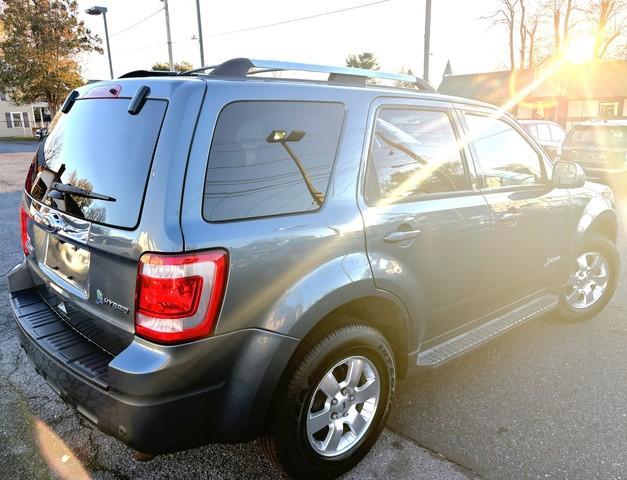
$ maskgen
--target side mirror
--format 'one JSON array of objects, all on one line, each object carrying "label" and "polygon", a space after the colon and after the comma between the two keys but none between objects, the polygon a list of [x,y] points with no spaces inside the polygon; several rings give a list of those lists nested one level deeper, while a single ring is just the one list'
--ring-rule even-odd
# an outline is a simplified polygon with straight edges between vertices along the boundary
[{"label": "side mirror", "polygon": [[583,186],[586,181],[586,176],[583,170],[579,164],[573,162],[559,161],[554,164],[552,176],[552,183],[557,188],[577,188]]}]

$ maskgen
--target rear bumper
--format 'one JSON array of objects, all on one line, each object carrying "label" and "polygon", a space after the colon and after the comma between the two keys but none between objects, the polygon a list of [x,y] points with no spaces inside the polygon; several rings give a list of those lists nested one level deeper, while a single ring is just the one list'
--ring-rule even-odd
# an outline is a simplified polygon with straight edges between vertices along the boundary
[{"label": "rear bumper", "polygon": [[211,442],[239,442],[254,439],[260,432],[275,389],[289,358],[298,344],[297,339],[255,329],[244,330],[177,346],[161,346],[137,338],[117,356],[107,353],[76,332],[41,299],[36,287],[11,291],[11,303],[18,327],[20,342],[36,369],[59,395],[104,432],[117,438],[136,450],[148,453],[162,453],[180,450]]}]

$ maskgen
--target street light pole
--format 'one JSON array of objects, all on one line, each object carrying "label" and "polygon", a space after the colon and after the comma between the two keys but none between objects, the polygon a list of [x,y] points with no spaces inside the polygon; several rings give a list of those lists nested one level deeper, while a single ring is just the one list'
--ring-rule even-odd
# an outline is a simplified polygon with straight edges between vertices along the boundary
[{"label": "street light pole", "polygon": [[89,8],[85,11],[87,14],[97,16],[102,14],[104,22],[105,36],[107,49],[108,59],[111,80],[114,78],[112,63],[110,44],[109,40],[108,27],[107,21],[106,14],[108,10],[106,7],[98,6],[93,7]]},{"label": "street light pole", "polygon": [[200,52],[200,67],[205,67],[204,50],[203,40],[202,27],[201,19],[200,4],[200,0],[196,0],[197,15],[198,31],[198,36]]},{"label": "street light pole", "polygon": [[103,14],[105,33],[106,43],[107,49],[108,59],[110,74],[111,79],[115,78],[114,77],[112,63],[110,44],[109,40],[108,27],[106,14],[106,10]]},{"label": "street light pole", "polygon": [[164,2],[164,6],[166,25],[167,43],[168,47],[169,67],[170,71],[174,71],[174,66],[172,50],[172,45],[170,27],[169,11],[168,4],[168,0],[161,0]]},{"label": "street light pole", "polygon": [[423,79],[428,82],[429,80],[430,41],[431,17],[431,0],[426,0],[425,22],[424,45],[424,49],[423,56],[424,54],[423,65]]}]

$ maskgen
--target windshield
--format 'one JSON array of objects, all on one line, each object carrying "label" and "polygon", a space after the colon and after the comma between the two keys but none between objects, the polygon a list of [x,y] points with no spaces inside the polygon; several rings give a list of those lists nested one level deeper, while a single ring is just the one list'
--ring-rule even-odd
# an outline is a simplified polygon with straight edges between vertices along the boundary
[{"label": "windshield", "polygon": [[613,126],[575,126],[568,136],[566,142],[570,145],[593,146],[598,148],[621,149],[627,149],[627,127]]},{"label": "windshield", "polygon": [[76,101],[69,113],[61,115],[38,157],[39,168],[30,193],[33,197],[63,212],[98,223],[125,228],[133,228],[137,224],[152,158],[167,104],[164,100],[148,100],[138,115],[128,114],[129,99],[90,99]]}]

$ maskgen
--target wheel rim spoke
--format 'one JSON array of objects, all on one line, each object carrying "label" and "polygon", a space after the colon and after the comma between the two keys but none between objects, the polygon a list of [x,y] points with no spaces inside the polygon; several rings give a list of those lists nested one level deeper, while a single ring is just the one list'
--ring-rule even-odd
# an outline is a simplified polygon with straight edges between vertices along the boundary
[{"label": "wheel rim spoke", "polygon": [[359,404],[363,403],[379,394],[379,384],[377,379],[372,379],[367,383],[363,386],[356,389],[355,394],[356,403]]},{"label": "wheel rim spoke", "polygon": [[340,386],[334,375],[332,371],[324,377],[319,387],[329,398],[336,396],[340,390]]},{"label": "wheel rim spoke", "polygon": [[596,254],[598,255],[591,255],[589,259],[589,267],[591,270],[595,270],[599,266],[602,261],[600,255]]},{"label": "wheel rim spoke", "polygon": [[314,434],[327,427],[331,424],[329,417],[329,410],[330,409],[326,408],[314,414],[310,414],[307,426],[310,434]]},{"label": "wheel rim spoke", "polygon": [[359,437],[362,433],[368,426],[368,421],[361,413],[357,412],[355,416],[351,420],[351,421],[347,423],[349,427],[356,437]]},{"label": "wheel rim spoke", "polygon": [[566,295],[566,297],[569,302],[571,302],[580,294],[580,290],[578,288],[574,288],[571,293]]},{"label": "wheel rim spoke", "polygon": [[362,374],[364,366],[364,362],[356,357],[349,363],[346,380],[346,386],[356,387],[358,384]]},{"label": "wheel rim spoke", "polygon": [[324,443],[323,450],[328,451],[336,451],[342,438],[343,432],[343,428],[341,424],[333,423],[330,427],[326,438]]}]

